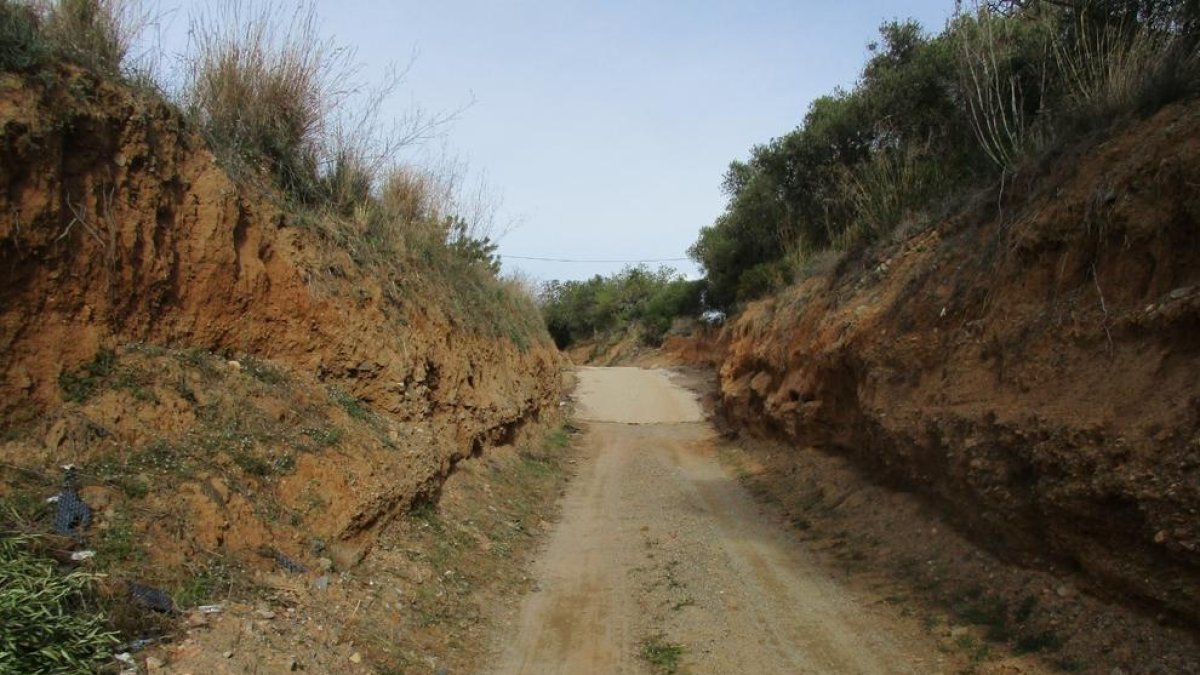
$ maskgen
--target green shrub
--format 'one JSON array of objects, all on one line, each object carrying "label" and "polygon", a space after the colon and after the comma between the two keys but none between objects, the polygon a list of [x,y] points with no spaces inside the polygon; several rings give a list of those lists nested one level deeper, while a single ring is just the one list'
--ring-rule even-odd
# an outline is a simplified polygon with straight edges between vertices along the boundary
[{"label": "green shrub", "polygon": [[46,11],[45,32],[62,57],[101,73],[117,75],[143,22],[136,13],[136,5],[129,0],[53,0]]},{"label": "green shrub", "polygon": [[61,373],[58,382],[66,400],[76,402],[82,402],[91,396],[102,381],[112,373],[116,364],[116,355],[112,350],[101,347],[91,361],[83,365],[78,371]]},{"label": "green shrub", "polygon": [[120,75],[132,45],[147,20],[136,0],[0,0],[0,68],[15,71],[29,71],[47,66],[56,58],[83,66],[95,72],[113,76]]},{"label": "green shrub", "polygon": [[51,52],[51,47],[42,32],[39,17],[30,6],[10,0],[0,0],[0,69],[11,71],[27,71],[43,65]]},{"label": "green shrub", "polygon": [[543,289],[541,296],[541,310],[546,327],[560,349],[579,341],[596,338],[605,333],[626,332],[635,328],[640,330],[643,341],[653,345],[658,344],[675,319],[681,317],[696,317],[702,312],[702,295],[707,285],[701,281],[689,281],[671,268],[661,268],[655,272],[641,266],[631,267],[609,277],[596,276],[586,281],[550,281]]},{"label": "green shrub", "polygon": [[53,560],[39,556],[33,549],[34,540],[28,537],[7,537],[0,537],[0,638],[0,673],[69,673],[92,672],[102,663],[112,658],[118,639],[118,634],[108,628],[105,616],[97,610],[91,593],[97,576],[81,572],[59,573]]},{"label": "green shrub", "polygon": [[724,212],[701,233],[689,252],[707,274],[709,306],[731,312],[742,302],[772,291],[789,277],[786,260],[801,260],[828,249],[869,246],[921,212],[935,211],[945,195],[972,185],[994,185],[1036,163],[1039,155],[1088,136],[1126,116],[1149,114],[1168,102],[1200,94],[1200,5],[1192,0],[1094,1],[1075,3],[996,1],[967,4],[938,35],[926,35],[912,20],[885,23],[855,86],[815,100],[797,129],[751,149],[749,160],[732,163],[722,184],[728,199]]}]

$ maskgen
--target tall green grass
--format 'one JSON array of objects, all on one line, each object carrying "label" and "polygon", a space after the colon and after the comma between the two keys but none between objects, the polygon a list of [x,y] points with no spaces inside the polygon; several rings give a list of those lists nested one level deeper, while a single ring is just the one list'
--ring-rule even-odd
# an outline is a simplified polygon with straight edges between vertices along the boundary
[{"label": "tall green grass", "polygon": [[107,620],[92,597],[98,576],[82,572],[59,572],[55,561],[38,553],[33,537],[0,535],[0,618],[0,673],[72,673],[93,672],[112,657],[118,642],[117,633],[109,629]]}]

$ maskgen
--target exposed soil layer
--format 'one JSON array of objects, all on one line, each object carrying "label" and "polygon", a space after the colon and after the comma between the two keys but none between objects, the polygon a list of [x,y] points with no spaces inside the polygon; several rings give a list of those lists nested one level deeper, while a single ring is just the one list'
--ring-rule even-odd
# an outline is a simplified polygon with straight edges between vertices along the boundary
[{"label": "exposed soil layer", "polygon": [[757,498],[779,510],[777,516],[838,583],[874,596],[906,615],[915,616],[944,652],[967,659],[962,672],[1038,672],[1038,667],[1055,671],[1109,675],[1115,672],[1176,674],[1200,673],[1200,646],[1184,628],[1162,626],[1155,618],[1081,592],[1071,572],[1055,573],[1011,564],[977,545],[946,522],[945,517],[917,495],[873,483],[846,459],[811,448],[796,448],[771,440],[742,437],[720,443],[719,451]]},{"label": "exposed soil layer", "polygon": [[321,555],[345,567],[360,559],[379,531],[399,512],[434,495],[455,462],[514,439],[521,426],[558,401],[560,357],[545,334],[518,335],[471,323],[461,296],[419,266],[391,277],[368,273],[360,262],[299,218],[252,174],[233,182],[176,110],[71,67],[41,76],[0,75],[0,418],[6,423],[0,449],[4,472],[0,497],[55,489],[60,463],[79,464],[91,500],[131,516],[139,541],[149,541],[151,560],[181,569],[203,556],[243,553],[266,544],[310,565]]},{"label": "exposed soil layer", "polygon": [[531,427],[512,444],[464,460],[444,484],[441,500],[395,520],[381,531],[373,554],[352,570],[337,567],[296,575],[277,570],[255,572],[252,589],[227,602],[219,615],[190,611],[183,620],[186,628],[174,642],[152,649],[149,655],[167,662],[163,673],[469,673],[478,672],[486,659],[499,612],[534,585],[527,575],[528,560],[555,513],[560,489],[576,464],[566,431]]},{"label": "exposed soil layer", "polygon": [[952,519],[962,532],[1010,561],[1075,575],[1084,591],[1125,602],[1195,633],[1200,623],[1200,194],[1200,105],[1171,107],[1100,144],[1059,158],[1040,179],[1008,186],[998,208],[996,198],[900,241],[845,260],[831,275],[806,279],[775,298],[752,305],[727,330],[728,349],[721,371],[722,404],[732,424],[847,458],[876,479],[914,492]]}]

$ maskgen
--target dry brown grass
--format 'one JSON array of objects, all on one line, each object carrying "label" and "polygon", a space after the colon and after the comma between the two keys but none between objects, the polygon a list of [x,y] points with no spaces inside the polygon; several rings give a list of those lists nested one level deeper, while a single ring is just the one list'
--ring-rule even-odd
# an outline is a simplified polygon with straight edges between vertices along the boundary
[{"label": "dry brown grass", "polygon": [[211,144],[228,158],[270,170],[283,189],[304,198],[315,198],[316,182],[330,111],[347,95],[339,83],[353,73],[352,52],[321,37],[312,5],[301,5],[289,11],[281,4],[266,4],[253,9],[239,2],[225,2],[192,17],[190,28],[192,40],[183,98],[185,106],[197,117]]}]

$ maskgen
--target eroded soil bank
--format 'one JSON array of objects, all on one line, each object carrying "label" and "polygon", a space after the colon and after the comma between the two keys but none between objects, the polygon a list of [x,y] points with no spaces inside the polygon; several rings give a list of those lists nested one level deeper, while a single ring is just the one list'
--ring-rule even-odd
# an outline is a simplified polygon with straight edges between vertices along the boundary
[{"label": "eroded soil bank", "polygon": [[80,70],[65,66],[44,76],[0,75],[0,380],[0,498],[25,507],[34,521],[48,517],[43,500],[58,490],[62,464],[74,464],[96,516],[86,537],[102,568],[179,592],[212,563],[317,569],[324,558],[340,569],[352,568],[396,515],[435,496],[455,463],[491,447],[518,442],[524,426],[558,404],[561,360],[531,311],[525,325],[503,309],[504,295],[496,287],[459,288],[430,266],[369,266],[369,252],[335,239],[329,228],[291,207],[250,166],[234,181],[176,109]]},{"label": "eroded soil bank", "polygon": [[732,426],[787,440],[797,457],[773,459],[771,470],[790,473],[797,494],[808,490],[800,454],[811,448],[845,459],[878,481],[912,492],[951,520],[959,531],[1008,561],[1071,576],[1084,592],[1125,604],[1195,636],[1200,623],[1200,192],[1200,105],[1174,106],[1094,147],[1058,158],[1044,177],[1007,186],[1005,194],[871,252],[847,259],[828,275],[810,278],[772,299],[754,304],[728,328],[720,372],[721,404]]}]

